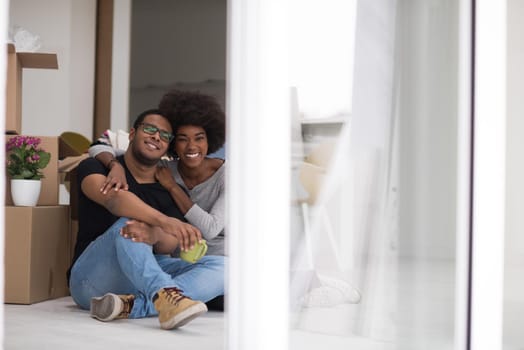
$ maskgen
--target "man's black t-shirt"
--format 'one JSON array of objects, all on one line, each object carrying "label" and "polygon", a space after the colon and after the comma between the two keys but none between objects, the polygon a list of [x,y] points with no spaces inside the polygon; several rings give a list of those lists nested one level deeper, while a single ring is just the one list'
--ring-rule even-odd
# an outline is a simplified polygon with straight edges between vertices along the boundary
[{"label": "man's black t-shirt", "polygon": [[[99,161],[93,158],[88,158],[81,162],[78,167],[78,181],[77,183],[79,196],[78,201],[78,206],[79,228],[73,261],[72,265],[92,241],[105,232],[118,218],[109,212],[106,208],[91,200],[81,191],[81,182],[87,176],[93,174],[101,174],[106,176],[108,171]],[[167,190],[158,183],[138,184],[127,168],[122,155],[116,159],[125,167],[127,181],[129,186],[129,191],[135,194],[147,204],[168,216],[186,221],[183,215]]]}]

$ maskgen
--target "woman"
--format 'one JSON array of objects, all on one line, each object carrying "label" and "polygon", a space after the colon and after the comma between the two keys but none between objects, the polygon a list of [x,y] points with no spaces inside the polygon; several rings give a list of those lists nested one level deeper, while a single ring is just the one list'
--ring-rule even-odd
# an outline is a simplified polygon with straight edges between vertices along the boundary
[{"label": "woman", "polygon": [[[174,139],[171,143],[170,150],[173,160],[162,161],[157,170],[156,175],[157,179],[170,193],[174,201],[180,209],[189,223],[197,227],[201,232],[208,245],[207,255],[225,255],[224,232],[225,222],[225,190],[224,186],[225,174],[224,159],[207,157],[224,146],[225,138],[225,118],[223,110],[219,104],[213,97],[196,92],[173,90],[164,95],[159,105],[159,109],[167,115],[173,127]],[[128,189],[123,167],[115,159],[116,152],[111,146],[108,138],[103,137],[89,148],[89,154],[102,162],[110,171],[101,191],[105,193],[109,190]]]}]

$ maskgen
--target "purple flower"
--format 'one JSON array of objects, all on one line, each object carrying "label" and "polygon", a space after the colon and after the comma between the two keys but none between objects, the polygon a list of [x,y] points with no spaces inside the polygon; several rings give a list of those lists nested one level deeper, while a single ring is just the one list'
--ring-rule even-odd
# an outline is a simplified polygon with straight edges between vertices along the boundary
[{"label": "purple flower", "polygon": [[41,139],[37,137],[18,135],[8,139],[6,143],[6,151],[8,152],[6,164],[8,174],[13,178],[41,179],[43,176],[41,169],[42,169],[48,165],[50,158],[50,154],[42,149],[37,147],[41,144]]}]

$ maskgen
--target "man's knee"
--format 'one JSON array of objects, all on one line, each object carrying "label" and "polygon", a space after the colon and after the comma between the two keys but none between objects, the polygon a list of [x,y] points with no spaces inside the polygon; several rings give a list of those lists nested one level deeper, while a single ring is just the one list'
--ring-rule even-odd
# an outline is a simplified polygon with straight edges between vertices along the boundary
[{"label": "man's knee", "polygon": [[123,218],[120,218],[107,229],[101,237],[103,236],[107,237],[108,236],[112,237],[114,239],[118,239],[123,238],[120,233],[122,228],[126,225],[126,222],[130,220],[129,219],[125,217],[121,217]]}]

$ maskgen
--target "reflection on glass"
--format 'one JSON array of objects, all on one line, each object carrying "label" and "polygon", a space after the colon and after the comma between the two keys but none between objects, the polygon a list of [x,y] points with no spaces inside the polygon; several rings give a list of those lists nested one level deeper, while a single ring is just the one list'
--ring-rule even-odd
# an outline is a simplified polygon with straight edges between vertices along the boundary
[{"label": "reflection on glass", "polygon": [[[319,47],[314,39],[346,36],[347,40],[337,40],[341,56],[347,57],[347,47],[354,48],[353,59],[335,60],[339,49],[331,48],[328,55],[317,55],[305,70],[297,66],[305,53],[299,43],[289,48],[298,51],[290,54],[293,152],[292,156],[291,255],[291,349],[313,349],[322,344],[334,349],[452,349],[454,345],[455,309],[455,256],[457,119],[458,5],[453,1],[385,1],[363,1],[345,8],[340,1],[330,1],[327,12],[325,2],[313,1],[316,37],[308,36],[300,21],[291,19],[290,41],[302,43],[309,38],[310,51]],[[333,100],[328,100],[323,107],[321,96],[326,93],[336,95],[337,86],[342,90],[346,103],[337,104],[348,114],[335,112]],[[355,19],[354,29],[343,33],[333,23],[345,16],[349,22]],[[305,89],[316,106],[302,100]],[[342,74],[322,74],[327,67]],[[324,76],[312,85],[315,76]],[[353,74],[346,74],[349,66]]]},{"label": "reflection on glass", "polygon": [[317,1],[290,0],[291,14],[289,22],[290,36],[289,46],[290,68],[290,85],[297,87],[297,97],[300,103],[300,114],[303,119],[312,119],[342,117],[350,115],[352,106],[351,101],[352,87],[354,39],[356,8],[357,0],[326,0],[321,3]]}]

